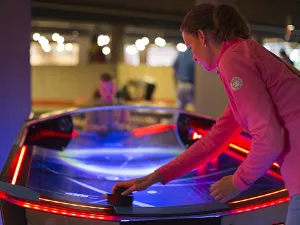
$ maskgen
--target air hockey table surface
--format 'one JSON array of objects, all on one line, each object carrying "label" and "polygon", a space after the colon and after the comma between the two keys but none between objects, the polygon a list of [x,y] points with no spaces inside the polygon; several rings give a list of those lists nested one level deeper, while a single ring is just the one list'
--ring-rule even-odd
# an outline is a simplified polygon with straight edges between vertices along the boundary
[{"label": "air hockey table surface", "polygon": [[[209,186],[224,176],[233,174],[249,152],[251,137],[245,133],[241,133],[220,156],[211,159],[209,163],[201,165],[183,176],[165,185],[158,183],[143,191],[134,193],[133,207],[116,207],[109,205],[103,195],[111,192],[113,186],[116,182],[144,176],[170,161],[183,152],[191,145],[202,138],[211,128],[215,121],[209,117],[168,109],[160,109],[152,107],[137,107],[121,106],[83,109],[42,115],[25,123],[2,172],[2,185],[4,212],[6,206],[17,205],[19,214],[23,210],[27,215],[32,210],[37,212],[77,218],[83,218],[92,220],[121,221],[155,220],[193,218],[213,218],[231,214],[235,214],[270,206],[288,201],[287,193],[280,175],[278,166],[275,162],[266,175],[259,179],[251,188],[225,204],[218,203],[210,195]],[[130,129],[125,131],[112,129],[105,133],[87,132],[74,123],[78,117],[82,118],[82,114],[95,113],[104,110],[116,111],[126,110],[130,116]],[[160,120],[152,120],[158,113]],[[23,188],[18,191],[14,188]],[[145,118],[143,112],[147,113]]]}]

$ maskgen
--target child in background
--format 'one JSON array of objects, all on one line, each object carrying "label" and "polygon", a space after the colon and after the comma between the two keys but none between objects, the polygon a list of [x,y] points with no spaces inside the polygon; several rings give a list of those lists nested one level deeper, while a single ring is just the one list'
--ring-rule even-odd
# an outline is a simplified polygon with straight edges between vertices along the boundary
[{"label": "child in background", "polygon": [[[89,132],[96,132],[105,133],[111,131],[125,131],[129,130],[130,116],[128,111],[123,109],[111,110],[103,109],[105,110],[97,110],[87,113],[86,120],[85,130]],[[95,100],[94,105],[96,107],[103,106],[107,106],[122,105],[122,102],[116,98],[117,91],[117,87],[116,82],[112,75],[107,73],[105,73],[100,76],[98,87],[98,91],[101,98]]]}]

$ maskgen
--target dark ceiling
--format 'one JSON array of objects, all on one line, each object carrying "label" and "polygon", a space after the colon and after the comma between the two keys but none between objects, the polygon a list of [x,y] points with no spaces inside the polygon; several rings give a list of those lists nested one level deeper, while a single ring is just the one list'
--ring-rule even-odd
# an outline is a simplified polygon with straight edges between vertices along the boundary
[{"label": "dark ceiling", "polygon": [[[34,20],[58,20],[97,23],[120,24],[139,26],[147,26],[174,29],[178,29],[181,21],[185,14],[194,4],[195,0],[32,0],[32,15]],[[300,29],[300,0],[233,0],[235,4],[252,25],[264,25],[258,26],[262,30],[272,27],[283,32],[287,22],[287,16],[290,15],[296,28]]]}]

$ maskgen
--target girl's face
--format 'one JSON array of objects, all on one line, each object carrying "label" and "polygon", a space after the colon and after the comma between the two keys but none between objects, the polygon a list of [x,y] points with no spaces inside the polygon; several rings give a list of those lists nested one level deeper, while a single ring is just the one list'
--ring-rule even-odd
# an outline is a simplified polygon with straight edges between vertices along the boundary
[{"label": "girl's face", "polygon": [[99,84],[98,89],[101,96],[106,103],[111,103],[115,97],[117,92],[117,88],[115,82],[111,81],[100,81]]},{"label": "girl's face", "polygon": [[194,61],[199,63],[205,70],[209,72],[215,69],[217,66],[216,60],[210,47],[207,43],[207,38],[205,34],[202,30],[199,30],[197,36],[190,34],[186,32],[182,32],[182,36],[184,40],[186,45],[193,53]]}]

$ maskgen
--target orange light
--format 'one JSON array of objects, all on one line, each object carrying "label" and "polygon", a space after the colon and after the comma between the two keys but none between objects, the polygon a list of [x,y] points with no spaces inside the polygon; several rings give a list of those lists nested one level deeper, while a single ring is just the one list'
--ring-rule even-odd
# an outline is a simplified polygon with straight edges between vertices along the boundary
[{"label": "orange light", "polygon": [[142,136],[154,134],[158,133],[163,132],[170,129],[175,129],[175,125],[173,124],[157,124],[153,125],[145,127],[135,128],[132,132],[134,136]]},{"label": "orange light", "polygon": [[197,133],[198,132],[193,132],[192,137],[193,140],[197,140],[202,138],[202,135]]},{"label": "orange light", "polygon": [[[228,145],[230,146],[230,147],[235,149],[236,150],[241,152],[242,153],[249,154],[249,150],[239,146],[233,143],[232,143]],[[193,128],[196,129],[197,129],[198,132],[201,132],[202,136],[203,135],[208,132],[204,130],[197,128]],[[280,167],[278,163],[273,163],[273,166],[277,168],[281,168]]]},{"label": "orange light", "polygon": [[65,202],[59,201],[43,198],[39,198],[40,200],[41,201],[53,203],[65,205],[79,207],[84,208],[95,209],[102,210],[106,210],[109,208],[100,207],[92,206],[77,204]]},{"label": "orange light", "polygon": [[25,147],[27,146],[23,146],[21,149],[21,151],[18,161],[13,177],[11,184],[15,185],[18,177],[19,175],[20,169],[23,162],[24,156],[27,148]]},{"label": "orange light", "polygon": [[[249,152],[250,151],[246,149],[239,146],[235,144],[230,144],[229,146],[235,149],[236,150],[237,150],[243,153],[248,154]],[[278,168],[280,168],[279,164],[275,163],[272,164],[272,165]]]},{"label": "orange light", "polygon": [[287,189],[283,188],[285,189],[283,189],[269,193],[257,196],[250,198],[248,198],[240,200],[229,202],[229,204],[236,204],[249,201],[254,200],[261,198],[267,197],[270,196],[281,193],[287,191]]},{"label": "orange light", "polygon": [[248,154],[249,152],[250,151],[246,149],[241,147],[234,144],[230,144],[229,146],[243,153]]}]

